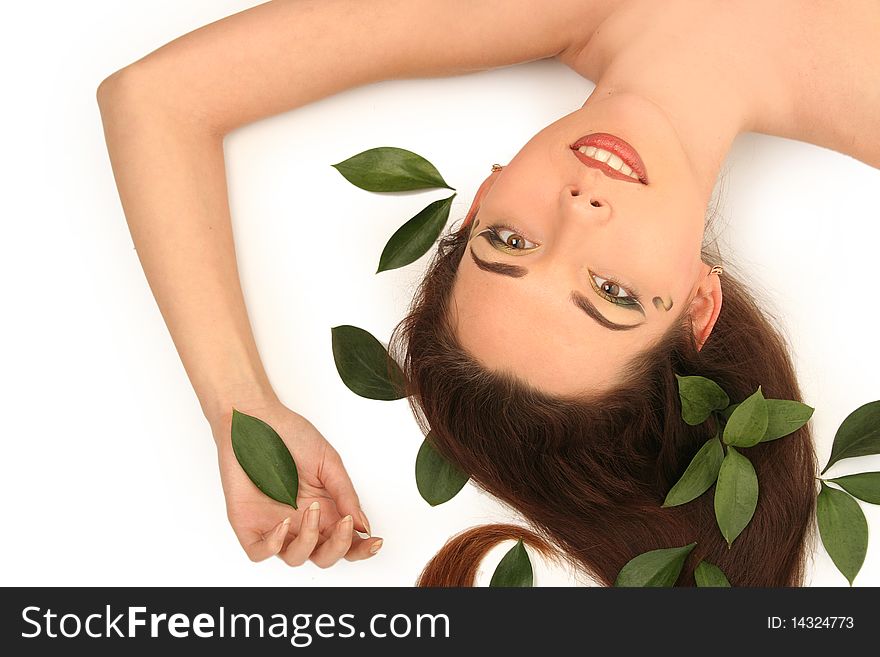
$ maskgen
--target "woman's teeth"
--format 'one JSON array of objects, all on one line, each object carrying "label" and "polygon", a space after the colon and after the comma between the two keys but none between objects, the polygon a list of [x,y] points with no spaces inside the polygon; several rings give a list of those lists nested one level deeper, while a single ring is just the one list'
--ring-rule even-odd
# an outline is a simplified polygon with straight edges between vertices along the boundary
[{"label": "woman's teeth", "polygon": [[639,180],[638,176],[634,173],[630,167],[624,163],[620,157],[608,151],[594,147],[582,146],[578,148],[579,152],[590,158],[606,164],[617,171],[634,179]]}]

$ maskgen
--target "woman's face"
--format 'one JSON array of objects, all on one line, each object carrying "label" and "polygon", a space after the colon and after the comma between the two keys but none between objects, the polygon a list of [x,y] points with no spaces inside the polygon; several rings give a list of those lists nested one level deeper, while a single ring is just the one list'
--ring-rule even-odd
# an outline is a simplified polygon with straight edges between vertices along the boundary
[{"label": "woman's face", "polygon": [[[530,140],[501,171],[492,173],[481,186],[462,229],[471,231],[453,286],[452,320],[463,347],[488,369],[509,372],[550,394],[596,393],[619,382],[628,361],[657,341],[693,301],[694,329],[699,346],[708,337],[721,306],[720,283],[700,257],[705,214],[711,190],[701,180],[664,114],[653,104],[640,98],[612,96],[593,101],[547,127]],[[593,138],[590,162],[605,155],[599,150],[616,151],[622,159],[609,158],[609,163],[622,170],[617,174],[585,164],[570,147],[586,135],[611,134],[611,141]],[[630,165],[643,180],[623,179]],[[635,155],[612,138],[622,139],[636,150]]]}]

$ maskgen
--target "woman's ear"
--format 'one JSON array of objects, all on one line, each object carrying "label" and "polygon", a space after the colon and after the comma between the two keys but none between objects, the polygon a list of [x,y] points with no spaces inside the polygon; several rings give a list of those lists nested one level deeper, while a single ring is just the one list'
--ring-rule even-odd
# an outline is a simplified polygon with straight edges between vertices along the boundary
[{"label": "woman's ear", "polygon": [[[711,333],[721,309],[722,301],[722,293],[720,276],[713,273],[705,273],[697,289],[691,304],[691,319],[698,350],[701,350],[703,345]],[[703,272],[711,271],[710,265],[704,265]]]},{"label": "woman's ear", "polygon": [[483,198],[499,175],[500,171],[493,171],[484,180],[480,186],[473,200],[464,222],[459,230],[467,230],[474,217],[479,209],[480,204]]}]

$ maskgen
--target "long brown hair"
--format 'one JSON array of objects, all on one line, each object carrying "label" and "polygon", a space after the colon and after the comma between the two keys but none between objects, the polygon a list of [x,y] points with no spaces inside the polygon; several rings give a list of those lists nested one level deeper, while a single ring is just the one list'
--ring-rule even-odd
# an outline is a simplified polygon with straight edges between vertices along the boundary
[{"label": "long brown hair", "polygon": [[735,402],[742,401],[761,385],[765,397],[802,400],[785,339],[726,264],[722,280],[723,304],[709,339],[698,351],[687,308],[660,341],[632,359],[620,385],[590,399],[547,395],[517,377],[486,369],[461,347],[449,318],[451,291],[468,236],[465,229],[443,235],[405,318],[394,328],[388,352],[404,368],[409,402],[421,428],[440,453],[470,475],[476,485],[519,512],[532,528],[509,525],[479,525],[452,538],[427,564],[417,581],[418,586],[473,586],[478,564],[490,548],[506,538],[520,539],[543,554],[564,559],[605,585],[611,585],[626,562],[643,551],[696,543],[676,584],[694,585],[693,570],[703,558],[721,568],[733,586],[802,586],[808,554],[813,550],[817,464],[809,423],[794,434],[744,450],[757,472],[760,489],[754,518],[729,549],[715,521],[713,498],[714,487],[689,504],[662,509],[663,500],[702,444],[716,433],[712,421],[693,427],[682,421],[676,375],[701,375],[716,381]]}]

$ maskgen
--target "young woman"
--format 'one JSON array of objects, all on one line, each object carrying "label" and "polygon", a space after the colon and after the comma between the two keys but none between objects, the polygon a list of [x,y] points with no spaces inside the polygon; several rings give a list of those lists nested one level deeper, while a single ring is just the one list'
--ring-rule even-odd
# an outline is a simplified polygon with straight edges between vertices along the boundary
[{"label": "young woman", "polygon": [[[716,525],[710,494],[680,507],[660,508],[665,495],[715,427],[682,422],[675,375],[707,375],[739,402],[760,385],[768,398],[801,399],[786,343],[750,297],[748,287],[714,261],[704,241],[706,209],[722,160],[737,134],[753,131],[799,139],[840,151],[880,167],[880,75],[876,71],[880,7],[866,0],[805,5],[795,0],[762,1],[535,0],[275,0],[195,30],[105,79],[97,92],[117,184],[138,254],[216,439],[230,522],[251,559],[278,555],[293,566],[310,559],[320,566],[368,557],[382,540],[355,534],[370,528],[338,454],[306,419],[279,404],[262,368],[241,297],[230,230],[222,150],[222,137],[238,126],[362,84],[384,79],[447,76],[546,58],[561,61],[597,84],[584,105],[537,133],[506,166],[495,166],[476,196],[463,226],[444,235],[409,314],[394,333],[390,350],[404,366],[413,410],[439,450],[466,471],[477,484],[520,511],[537,531],[509,526],[478,527],[453,539],[423,571],[419,584],[471,584],[479,558],[500,539],[520,536],[540,550],[555,550],[607,585],[629,558],[647,550],[697,541],[679,581],[687,585],[700,558],[720,566],[734,585],[790,586],[803,583],[805,557],[811,549],[817,466],[808,425],[786,438],[749,448],[762,490],[753,520],[729,550]],[[260,494],[239,468],[229,444],[232,406],[265,419],[284,437],[300,469],[300,506],[296,513]]]}]

